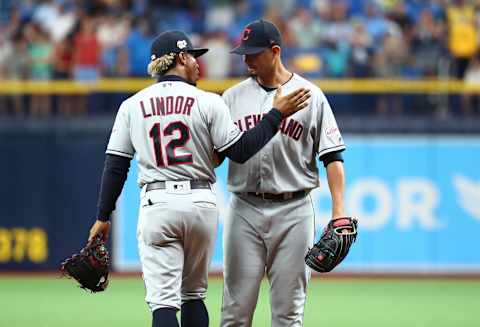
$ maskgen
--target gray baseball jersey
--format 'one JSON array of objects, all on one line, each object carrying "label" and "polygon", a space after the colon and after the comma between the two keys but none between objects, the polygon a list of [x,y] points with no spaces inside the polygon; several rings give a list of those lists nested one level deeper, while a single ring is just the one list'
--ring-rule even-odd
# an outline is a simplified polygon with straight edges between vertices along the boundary
[{"label": "gray baseball jersey", "polygon": [[[228,213],[224,223],[224,288],[221,327],[251,327],[261,281],[265,274],[269,280],[272,318],[272,327],[302,327],[307,284],[311,274],[304,262],[304,257],[314,238],[314,213],[312,199],[300,191],[298,196],[273,201],[265,198],[260,193],[285,193],[313,189],[318,186],[317,157],[333,151],[343,150],[345,146],[328,101],[320,89],[295,73],[290,80],[282,86],[283,93],[287,94],[302,86],[312,90],[308,107],[283,120],[278,133],[266,146],[243,165],[229,161],[228,187],[233,193]],[[275,91],[266,92],[252,77],[224,92],[223,96],[239,129],[245,131],[256,125],[263,115],[271,107]]]},{"label": "gray baseball jersey", "polygon": [[166,81],[154,84],[137,93],[123,102],[118,111],[107,148],[106,153],[132,158],[137,152],[139,170],[138,184],[143,185],[154,181],[175,180],[207,180],[215,183],[214,165],[212,157],[214,148],[221,151],[233,144],[241,137],[242,133],[232,121],[229,111],[221,97],[213,93],[206,92],[184,82],[172,81]]},{"label": "gray baseball jersey", "polygon": [[[193,189],[189,180],[199,180],[215,182],[213,148],[221,151],[234,143],[241,137],[242,133],[232,121],[229,111],[220,96],[200,90],[186,82],[166,80],[148,87],[124,101],[119,108],[106,153],[131,158],[136,154],[139,168],[138,181],[142,187],[137,232],[138,248],[146,291],[145,299],[151,311],[166,307],[180,309],[182,302],[205,298],[208,280],[208,268],[213,253],[218,221],[218,212],[215,193],[213,188]],[[164,180],[164,188],[148,190],[148,183]]]},{"label": "gray baseball jersey", "polygon": [[[292,78],[282,87],[283,93],[287,94],[302,86],[311,90],[311,96],[309,107],[296,113],[288,118],[282,121],[279,132],[266,146],[243,165],[230,161],[229,165],[228,186],[230,192],[255,192],[278,193],[317,188],[319,181],[318,176],[317,157],[333,151],[344,150],[345,146],[330,106],[323,92],[315,85],[295,73]],[[272,106],[273,98],[276,92],[266,92],[252,77],[229,89],[222,95],[231,111],[232,118],[242,132],[255,126]]]}]

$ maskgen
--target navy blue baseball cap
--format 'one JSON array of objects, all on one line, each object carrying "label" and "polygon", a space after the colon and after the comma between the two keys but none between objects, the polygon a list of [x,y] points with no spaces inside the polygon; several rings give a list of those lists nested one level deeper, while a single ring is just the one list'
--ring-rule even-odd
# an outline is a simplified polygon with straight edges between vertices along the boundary
[{"label": "navy blue baseball cap", "polygon": [[262,51],[275,45],[282,46],[282,40],[280,32],[276,26],[272,22],[264,20],[256,20],[246,26],[242,33],[241,43],[230,52],[233,53],[243,55],[254,54],[262,52]]},{"label": "navy blue baseball cap", "polygon": [[162,57],[166,54],[171,53],[175,53],[186,52],[191,53],[194,57],[198,57],[206,53],[209,50],[205,48],[194,48],[190,39],[184,32],[180,31],[167,31],[158,35],[153,42],[151,46],[151,60]]}]

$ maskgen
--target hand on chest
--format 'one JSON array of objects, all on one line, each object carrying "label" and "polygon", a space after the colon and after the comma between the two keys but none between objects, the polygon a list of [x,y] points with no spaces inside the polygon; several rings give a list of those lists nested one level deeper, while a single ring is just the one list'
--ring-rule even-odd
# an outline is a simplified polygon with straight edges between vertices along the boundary
[{"label": "hand on chest", "polygon": [[[270,92],[262,97],[255,96],[243,98],[236,102],[232,108],[232,117],[235,123],[241,131],[247,131],[255,127],[270,110],[272,109],[273,97],[274,92]],[[308,112],[299,111],[290,117],[283,119],[279,127],[279,133],[283,136],[290,138],[293,140],[298,141],[306,131],[307,123],[309,121]]]}]

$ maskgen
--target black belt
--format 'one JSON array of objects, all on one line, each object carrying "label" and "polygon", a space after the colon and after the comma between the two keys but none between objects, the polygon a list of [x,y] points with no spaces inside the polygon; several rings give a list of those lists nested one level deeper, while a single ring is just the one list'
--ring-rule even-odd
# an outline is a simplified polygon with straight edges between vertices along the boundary
[{"label": "black belt", "polygon": [[[190,188],[193,189],[209,189],[211,188],[211,184],[207,181],[199,180],[191,180],[190,183]],[[147,184],[146,192],[153,190],[164,189],[166,188],[165,181],[157,181],[159,182],[155,182]],[[178,182],[182,182],[184,181],[180,181]],[[174,182],[176,181],[171,181]]]},{"label": "black belt", "polygon": [[278,194],[268,193],[249,192],[247,193],[248,195],[257,197],[261,198],[265,200],[278,201],[283,201],[287,200],[300,198],[305,196],[309,193],[308,192],[304,190],[299,190],[301,191],[290,192],[286,192]]}]

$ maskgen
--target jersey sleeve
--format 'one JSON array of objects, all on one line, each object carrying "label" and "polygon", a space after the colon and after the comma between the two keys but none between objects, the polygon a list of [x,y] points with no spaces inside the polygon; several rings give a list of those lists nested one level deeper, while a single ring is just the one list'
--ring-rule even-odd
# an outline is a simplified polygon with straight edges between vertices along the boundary
[{"label": "jersey sleeve", "polygon": [[130,118],[128,112],[128,106],[123,102],[118,110],[117,114],[112,130],[107,148],[106,153],[130,158],[133,158],[135,152],[130,136]]},{"label": "jersey sleeve", "polygon": [[344,143],[343,138],[337,125],[334,115],[327,99],[321,91],[315,104],[319,107],[317,109],[319,114],[317,124],[318,124],[317,129],[319,136],[318,148],[317,150],[319,157],[330,152],[343,150],[346,148]]},{"label": "jersey sleeve", "polygon": [[210,125],[209,123],[211,138],[212,136],[213,143],[217,151],[222,152],[239,140],[243,133],[239,129],[233,122],[230,114],[230,110],[221,97],[217,95],[212,95],[209,111],[210,115]]},{"label": "jersey sleeve", "polygon": [[231,105],[231,95],[230,89],[227,89],[222,95],[222,99],[229,109],[230,111]]}]

